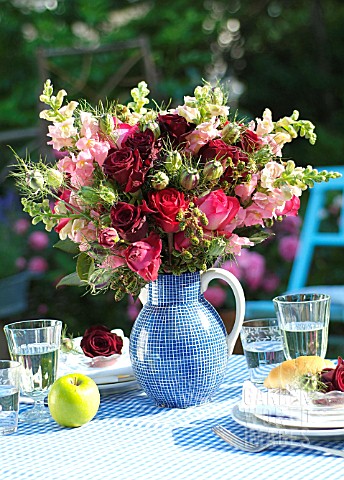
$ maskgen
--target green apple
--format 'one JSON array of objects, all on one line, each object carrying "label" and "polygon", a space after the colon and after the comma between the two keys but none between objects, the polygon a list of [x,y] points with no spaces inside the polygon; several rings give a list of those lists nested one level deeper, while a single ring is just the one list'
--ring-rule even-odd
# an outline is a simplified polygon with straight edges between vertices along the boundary
[{"label": "green apple", "polygon": [[54,420],[61,425],[67,427],[78,427],[89,422],[96,414],[99,408],[100,402],[100,395],[99,390],[94,380],[87,376],[79,373],[74,373],[65,375],[57,379],[52,386],[48,395],[48,406],[51,414]]}]

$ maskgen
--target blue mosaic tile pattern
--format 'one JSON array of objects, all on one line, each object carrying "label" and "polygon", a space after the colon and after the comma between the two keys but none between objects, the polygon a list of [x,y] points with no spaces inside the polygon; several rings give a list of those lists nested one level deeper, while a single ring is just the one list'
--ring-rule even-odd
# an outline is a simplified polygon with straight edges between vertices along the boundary
[{"label": "blue mosaic tile pattern", "polygon": [[134,372],[140,385],[150,398],[159,406],[184,408],[209,401],[223,380],[228,359],[227,355],[226,332],[222,321],[215,309],[205,300],[200,290],[200,274],[198,272],[179,275],[160,275],[156,281],[149,284],[148,300],[134,324],[130,338],[130,354]]},{"label": "blue mosaic tile pattern", "polygon": [[[185,409],[158,408],[141,390],[102,396],[99,412],[91,422],[79,428],[69,429],[61,427],[52,420],[46,424],[36,425],[19,424],[17,433],[7,436],[0,436],[0,480],[188,480],[315,480],[341,480],[343,476],[343,459],[308,450],[280,446],[257,454],[246,453],[234,449],[212,433],[211,427],[220,424],[230,429],[235,433],[251,441],[270,435],[251,430],[234,422],[231,416],[231,409],[240,400],[243,381],[248,377],[245,359],[240,355],[232,355],[229,360],[224,381],[210,403]],[[340,439],[324,439],[320,441],[310,440],[325,446],[344,449],[344,436]],[[21,409],[28,408],[24,404]]]}]

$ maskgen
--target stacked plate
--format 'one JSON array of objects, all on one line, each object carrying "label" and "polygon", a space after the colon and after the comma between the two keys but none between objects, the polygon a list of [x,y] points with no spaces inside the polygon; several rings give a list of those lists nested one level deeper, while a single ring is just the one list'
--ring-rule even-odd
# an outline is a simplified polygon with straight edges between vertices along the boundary
[{"label": "stacked plate", "polygon": [[121,331],[115,332],[123,336],[123,347],[121,355],[114,355],[110,357],[96,357],[93,359],[85,356],[80,348],[80,343],[81,337],[73,338],[73,347],[74,353],[70,352],[66,353],[60,353],[57,377],[72,373],[80,373],[91,377],[96,383],[99,389],[102,394],[116,393],[139,389],[139,385],[133,373],[129,355],[129,339],[125,337]]},{"label": "stacked plate", "polygon": [[281,433],[285,435],[320,437],[333,437],[344,436],[344,394],[337,392],[319,395],[315,398],[299,390],[292,392],[279,392],[257,387],[247,380],[243,387],[242,400],[233,408],[232,417],[238,423],[250,428],[270,433]]}]

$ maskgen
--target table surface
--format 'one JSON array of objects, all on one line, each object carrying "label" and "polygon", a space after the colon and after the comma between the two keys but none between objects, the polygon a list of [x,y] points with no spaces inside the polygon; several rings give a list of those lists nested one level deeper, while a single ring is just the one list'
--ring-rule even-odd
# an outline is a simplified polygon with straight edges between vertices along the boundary
[{"label": "table surface", "polygon": [[[220,424],[229,428],[239,435],[254,438],[258,433],[235,423],[231,417],[231,409],[240,399],[243,381],[248,377],[244,356],[233,355],[229,360],[226,378],[212,402],[201,406],[184,409],[167,409],[156,407],[141,390],[102,396],[100,408],[95,418],[83,427],[71,429],[62,428],[52,420],[46,424],[36,425],[20,424],[16,434],[0,437],[1,458],[0,480],[24,480],[28,479],[67,480],[87,479],[98,480],[144,480],[273,479],[312,480],[316,478],[336,480],[343,479],[344,458],[328,456],[316,451],[286,447],[279,447],[260,453],[246,453],[234,449],[212,433],[211,427]],[[335,441],[320,441],[321,445],[344,449],[344,437]],[[267,435],[259,431],[260,436]]]}]

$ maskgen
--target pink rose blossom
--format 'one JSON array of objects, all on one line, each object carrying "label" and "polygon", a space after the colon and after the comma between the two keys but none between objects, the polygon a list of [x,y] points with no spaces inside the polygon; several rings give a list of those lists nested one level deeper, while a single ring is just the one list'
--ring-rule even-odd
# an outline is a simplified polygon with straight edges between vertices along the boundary
[{"label": "pink rose blossom", "polygon": [[160,255],[162,247],[162,242],[158,234],[151,232],[150,236],[132,244],[125,250],[125,256],[128,267],[142,277],[145,281],[153,281],[157,279],[159,270],[161,263],[161,259]]},{"label": "pink rose blossom", "polygon": [[219,189],[211,192],[203,197],[197,199],[195,203],[206,216],[208,220],[208,224],[204,227],[208,230],[222,230],[231,222],[238,212],[240,206],[238,198],[226,196],[223,190]]},{"label": "pink rose blossom", "polygon": [[28,242],[31,248],[38,251],[46,248],[49,244],[49,237],[47,233],[42,231],[36,231],[31,233],[28,239]]}]

